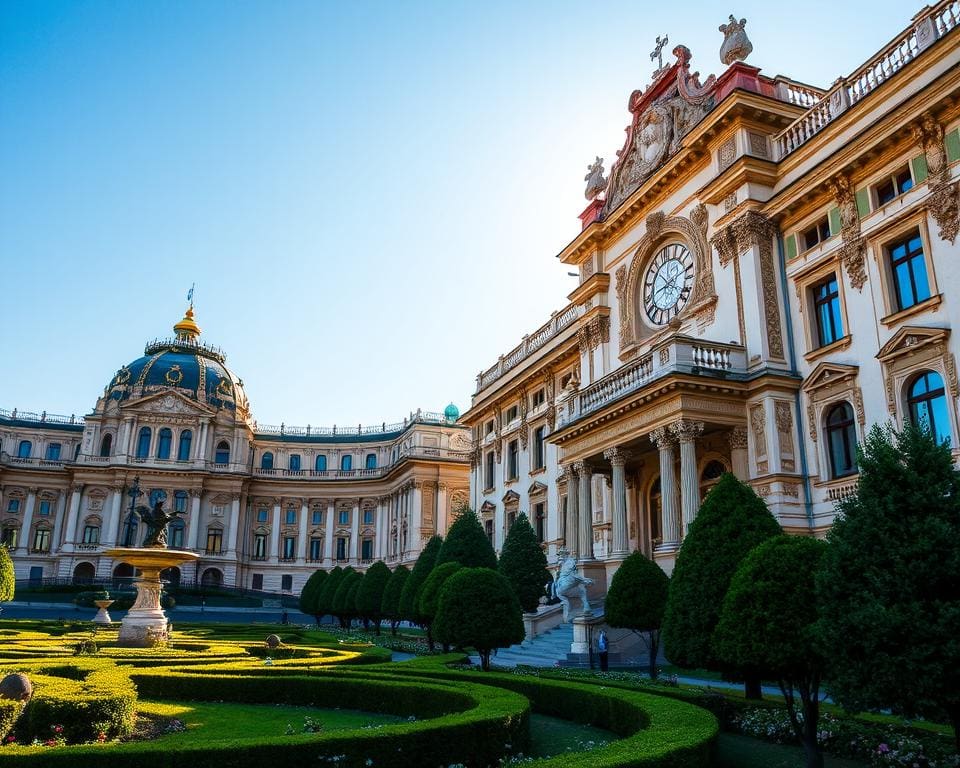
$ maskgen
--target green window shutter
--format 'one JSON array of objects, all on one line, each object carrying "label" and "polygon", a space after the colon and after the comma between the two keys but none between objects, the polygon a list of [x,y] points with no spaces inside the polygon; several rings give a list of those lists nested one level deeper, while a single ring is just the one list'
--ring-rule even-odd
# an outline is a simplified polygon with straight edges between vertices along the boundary
[{"label": "green window shutter", "polygon": [[787,260],[794,259],[797,255],[797,249],[796,236],[793,233],[785,238],[785,251]]},{"label": "green window shutter", "polygon": [[948,162],[954,162],[960,159],[960,129],[955,129],[947,134],[945,138],[946,155],[947,155]]},{"label": "green window shutter", "polygon": [[924,154],[921,154],[911,159],[910,163],[912,168],[914,181],[917,185],[923,182],[927,179],[928,173],[926,158]]},{"label": "green window shutter", "polygon": [[855,195],[858,213],[858,215],[862,218],[870,213],[870,204],[869,191],[866,187],[856,191]]},{"label": "green window shutter", "polygon": [[841,230],[841,221],[840,210],[838,206],[835,206],[828,211],[829,224],[831,236],[835,236],[839,234]]}]

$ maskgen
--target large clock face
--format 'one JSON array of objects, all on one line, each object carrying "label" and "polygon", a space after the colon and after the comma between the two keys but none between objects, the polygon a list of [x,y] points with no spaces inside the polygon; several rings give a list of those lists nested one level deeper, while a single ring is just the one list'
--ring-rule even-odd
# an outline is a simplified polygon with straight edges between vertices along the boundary
[{"label": "large clock face", "polygon": [[694,273],[693,257],[689,250],[681,244],[671,244],[660,250],[648,265],[644,280],[643,293],[643,308],[650,321],[656,325],[665,325],[680,312],[688,301],[692,288]]}]

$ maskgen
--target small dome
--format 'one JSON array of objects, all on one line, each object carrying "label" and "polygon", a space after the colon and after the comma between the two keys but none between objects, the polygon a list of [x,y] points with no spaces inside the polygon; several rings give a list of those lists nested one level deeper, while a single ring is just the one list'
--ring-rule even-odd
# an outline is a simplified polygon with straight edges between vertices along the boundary
[{"label": "small dome", "polygon": [[447,422],[454,422],[458,420],[460,415],[459,410],[456,405],[451,402],[444,410],[444,416]]}]

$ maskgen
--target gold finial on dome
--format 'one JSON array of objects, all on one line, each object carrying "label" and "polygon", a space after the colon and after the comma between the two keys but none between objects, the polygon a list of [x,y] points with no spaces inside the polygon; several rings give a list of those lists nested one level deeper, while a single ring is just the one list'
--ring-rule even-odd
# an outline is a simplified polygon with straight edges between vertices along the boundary
[{"label": "gold finial on dome", "polygon": [[193,298],[194,288],[192,285],[186,297],[190,303],[182,320],[173,326],[177,340],[180,341],[196,343],[196,342],[202,331],[194,320],[193,303]]}]

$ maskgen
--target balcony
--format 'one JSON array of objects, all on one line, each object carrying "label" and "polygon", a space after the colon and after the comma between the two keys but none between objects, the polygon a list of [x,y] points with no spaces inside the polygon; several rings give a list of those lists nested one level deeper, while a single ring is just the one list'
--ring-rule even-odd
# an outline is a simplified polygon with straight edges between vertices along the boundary
[{"label": "balcony", "polygon": [[720,379],[742,376],[746,373],[746,358],[744,349],[740,345],[705,342],[685,336],[676,336],[655,347],[648,353],[630,362],[574,394],[558,408],[558,428],[575,421],[645,387],[663,377],[677,373],[709,376]]},{"label": "balcony", "polygon": [[80,543],[75,546],[76,551],[81,552],[98,552],[101,547],[100,543]]}]

